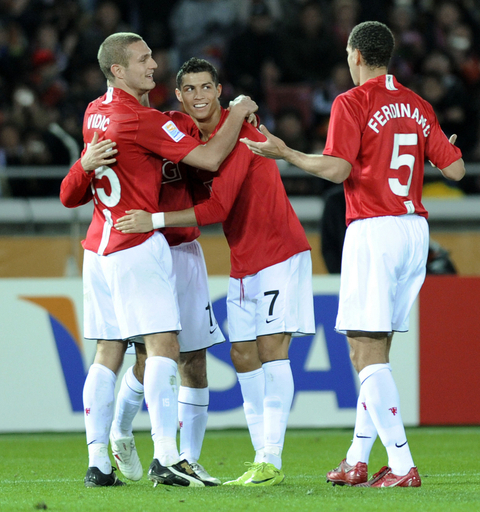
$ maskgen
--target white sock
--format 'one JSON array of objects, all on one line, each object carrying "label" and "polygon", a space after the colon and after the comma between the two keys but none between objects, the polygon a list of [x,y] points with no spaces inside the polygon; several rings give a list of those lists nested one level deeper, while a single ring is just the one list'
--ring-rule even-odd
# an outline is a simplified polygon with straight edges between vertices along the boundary
[{"label": "white sock", "polygon": [[89,463],[89,467],[96,467],[103,473],[109,475],[112,471],[112,466],[109,458],[108,451],[108,445],[103,443],[96,443],[88,445]]},{"label": "white sock", "polygon": [[90,368],[84,384],[83,393],[84,414],[87,442],[89,454],[89,467],[95,466],[106,474],[111,473],[111,463],[107,452],[109,434],[113,418],[114,404],[114,395],[116,379],[116,374],[106,367],[97,363],[93,363]]},{"label": "white sock", "polygon": [[377,432],[374,424],[367,409],[363,388],[361,386],[357,403],[357,408],[353,441],[347,453],[346,461],[349,465],[353,466],[360,462],[368,463],[370,453],[377,436]]},{"label": "white sock", "polygon": [[268,362],[263,364],[265,375],[264,423],[265,438],[264,461],[270,463],[274,464],[277,469],[281,469],[282,463],[281,455],[283,448],[286,429],[294,394],[294,386],[293,377],[289,360],[280,360]]},{"label": "white sock", "polygon": [[380,438],[387,451],[388,457],[388,464],[394,474],[400,476],[406,475],[414,465],[406,437],[404,426],[401,418],[399,397],[389,364],[376,364],[365,367],[359,374],[361,385],[364,391],[366,404],[372,420]]},{"label": "white sock", "polygon": [[180,458],[192,463],[199,461],[208,418],[209,388],[193,388],[180,386],[178,396],[178,413],[180,428]]},{"label": "white sock", "polygon": [[144,386],[138,381],[133,372],[133,365],[125,373],[121,383],[119,391],[117,395],[114,419],[112,425],[111,434],[114,439],[125,437],[129,437],[133,435],[132,427],[133,421],[143,403],[144,395]]},{"label": "white sock", "polygon": [[158,459],[161,465],[168,466],[175,464],[180,460],[176,442],[178,415],[177,388],[176,376],[177,368],[177,363],[169,358],[158,356],[146,358],[144,381],[145,397],[152,427],[152,438],[154,442],[154,458]]},{"label": "white sock", "polygon": [[265,393],[265,376],[263,368],[261,368],[250,372],[236,373],[240,384],[243,400],[243,404],[245,416],[253,447],[256,453],[254,462],[259,462],[263,459],[264,439],[264,419],[263,412]]}]

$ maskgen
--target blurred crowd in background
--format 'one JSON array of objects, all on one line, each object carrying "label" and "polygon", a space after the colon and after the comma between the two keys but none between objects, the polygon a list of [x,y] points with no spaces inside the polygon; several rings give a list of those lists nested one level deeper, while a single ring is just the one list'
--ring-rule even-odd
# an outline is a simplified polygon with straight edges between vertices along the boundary
[{"label": "blurred crowd in background", "polygon": [[[183,62],[193,56],[205,58],[218,67],[223,87],[223,106],[240,93],[251,95],[259,105],[259,115],[264,124],[293,148],[307,152],[322,152],[333,98],[353,86],[346,61],[347,37],[352,28],[361,21],[375,20],[387,23],[394,33],[397,46],[390,70],[401,83],[413,89],[432,104],[447,136],[457,132],[459,145],[467,162],[480,162],[480,2],[476,0],[160,0],[0,0],[0,166],[70,165],[78,158],[82,147],[82,121],[87,104],[105,92],[106,83],[97,63],[98,47],[108,35],[122,30],[139,33],[151,48],[158,67],[155,72],[156,87],[150,94],[150,105],[162,111],[180,108],[174,93],[176,72]],[[58,195],[58,183],[51,180],[13,180],[2,190],[3,196],[39,196]],[[286,179],[285,184],[290,194],[323,193],[329,187],[320,179],[315,183]],[[480,193],[480,182],[477,177],[467,177],[456,191],[460,194]]]}]

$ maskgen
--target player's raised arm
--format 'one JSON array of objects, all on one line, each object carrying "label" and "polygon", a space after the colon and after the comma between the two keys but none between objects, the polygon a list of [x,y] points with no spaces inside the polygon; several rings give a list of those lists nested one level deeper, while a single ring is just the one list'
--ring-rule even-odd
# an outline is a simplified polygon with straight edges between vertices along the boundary
[{"label": "player's raised arm", "polygon": [[351,164],[342,158],[313,154],[306,154],[292,149],[287,146],[284,141],[270,133],[268,129],[262,124],[259,129],[265,136],[267,140],[264,142],[258,142],[245,138],[239,139],[255,154],[269,158],[278,159],[283,159],[295,166],[309,173],[321,178],[337,183],[342,183],[349,176],[351,169]]},{"label": "player's raised arm", "polygon": [[187,164],[212,172],[216,172],[221,164],[232,150],[237,142],[241,127],[245,119],[257,110],[258,106],[250,97],[241,95],[234,100],[230,105],[230,114],[215,136],[210,139],[206,144],[198,146],[189,153],[182,161]]}]

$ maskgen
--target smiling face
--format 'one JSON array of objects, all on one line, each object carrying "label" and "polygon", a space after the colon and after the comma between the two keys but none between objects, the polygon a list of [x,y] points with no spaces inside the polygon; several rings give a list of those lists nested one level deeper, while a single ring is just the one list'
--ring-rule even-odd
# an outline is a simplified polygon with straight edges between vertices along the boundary
[{"label": "smiling face", "polygon": [[131,44],[128,48],[129,59],[126,67],[118,64],[112,65],[112,72],[117,79],[115,86],[119,82],[123,85],[123,89],[139,99],[145,93],[151,90],[155,87],[155,83],[153,79],[153,74],[158,65],[152,57],[152,52],[145,42],[142,40]]},{"label": "smiling face", "polygon": [[219,100],[221,93],[223,87],[219,84],[216,86],[210,73],[205,71],[197,73],[186,73],[182,79],[181,87],[176,89],[177,99],[183,104],[185,112],[190,115],[196,120],[200,122],[206,122],[213,118],[216,114],[220,112],[220,104]]}]

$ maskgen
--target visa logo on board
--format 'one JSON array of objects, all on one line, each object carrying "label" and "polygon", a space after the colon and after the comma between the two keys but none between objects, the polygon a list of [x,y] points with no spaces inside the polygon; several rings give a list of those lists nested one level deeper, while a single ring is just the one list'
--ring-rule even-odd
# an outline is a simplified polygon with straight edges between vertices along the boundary
[{"label": "visa logo on board", "polygon": [[[344,336],[334,331],[334,326],[338,308],[338,295],[314,295],[314,309],[317,333],[323,331],[329,363],[329,369],[309,369],[309,357],[314,349],[315,340],[313,336],[293,338],[290,346],[289,353],[295,388],[295,395],[300,392],[317,391],[334,391],[339,409],[356,408],[357,400],[357,392],[349,355],[348,345]],[[225,411],[241,407],[243,403],[239,382],[236,382],[234,386],[229,389],[220,391],[210,388],[210,411]],[[230,343],[222,343],[209,348],[209,354],[233,366],[230,357]],[[213,303],[214,313],[219,325],[224,325],[227,317],[225,296]],[[228,339],[227,333],[223,332]]]},{"label": "visa logo on board", "polygon": [[83,412],[83,387],[87,372],[84,366],[83,357],[83,343],[78,326],[77,317],[73,301],[69,297],[21,296],[20,298],[35,304],[45,310],[49,317],[51,327],[63,373],[64,379],[73,412]]},{"label": "visa logo on board", "polygon": [[[338,295],[314,295],[314,304],[317,332],[323,331],[325,347],[329,362],[328,368],[324,369],[311,368],[308,363],[312,352],[315,348],[315,336],[297,338],[292,341],[289,353],[295,384],[295,393],[313,391],[334,391],[339,409],[356,408],[357,392],[349,355],[348,345],[344,336],[333,331],[338,305]],[[67,297],[21,296],[22,299],[35,304],[45,310],[49,317],[51,327],[63,373],[65,383],[73,412],[83,412],[83,387],[88,368],[84,365],[83,343],[78,326],[77,317],[73,301]],[[216,391],[214,387],[210,387],[210,401],[209,410],[219,412],[236,409],[242,406],[243,402],[239,385],[236,381],[230,388]],[[228,342],[209,348],[210,355],[233,367],[230,357],[230,346]],[[219,325],[224,325],[226,318],[226,297],[222,297],[213,303],[214,312]]]}]

